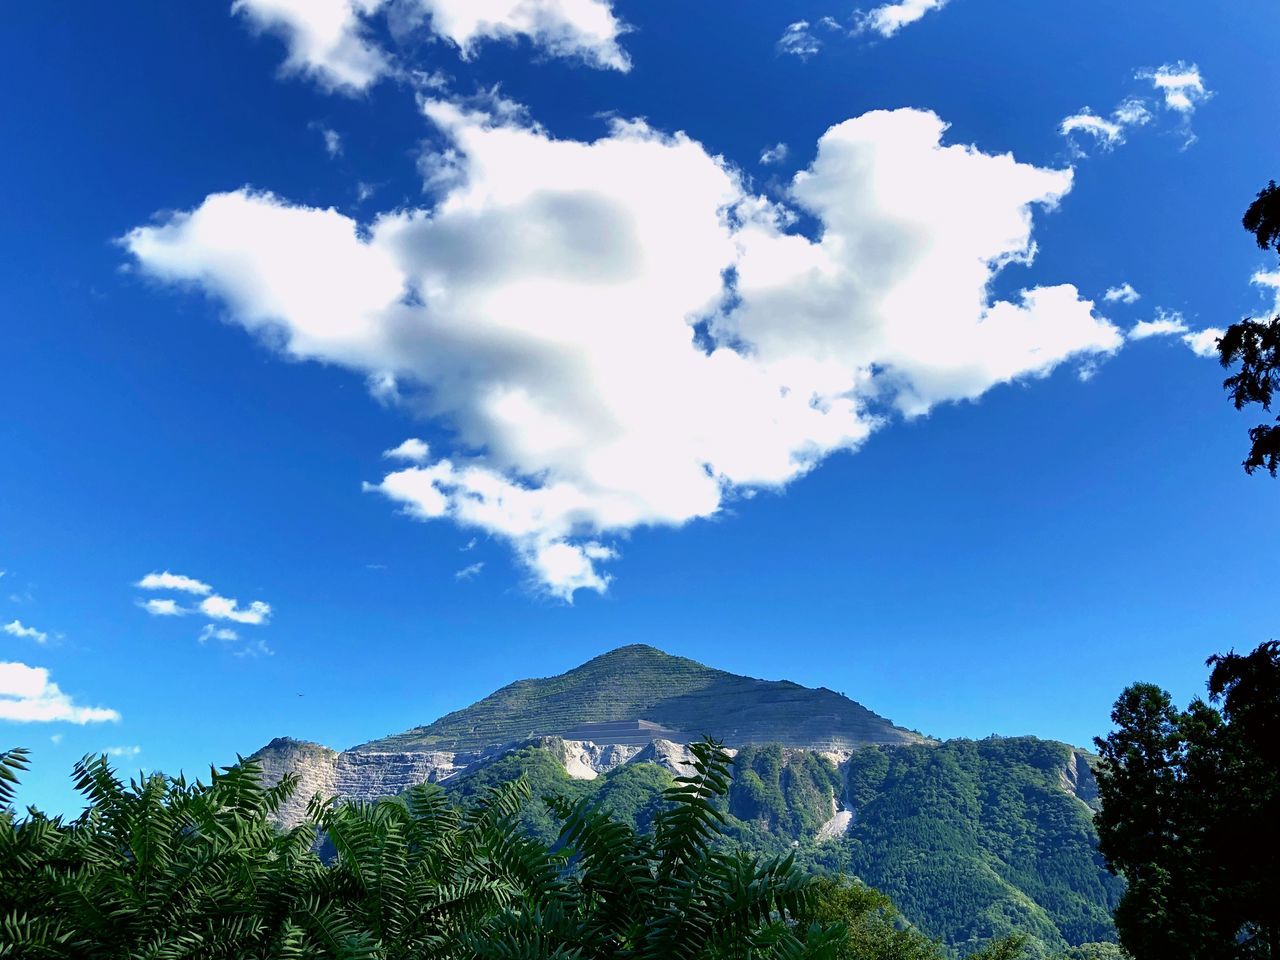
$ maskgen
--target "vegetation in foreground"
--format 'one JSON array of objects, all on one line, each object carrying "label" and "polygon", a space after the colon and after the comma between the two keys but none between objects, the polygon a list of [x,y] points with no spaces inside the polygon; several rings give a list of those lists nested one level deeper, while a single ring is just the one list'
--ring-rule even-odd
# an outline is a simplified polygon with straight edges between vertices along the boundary
[{"label": "vegetation in foreground", "polygon": [[[274,829],[269,818],[294,784],[265,789],[252,762],[214,772],[208,784],[157,775],[125,785],[102,757],[77,764],[77,785],[90,804],[81,817],[67,823],[30,810],[20,819],[9,810],[0,819],[0,957],[167,958],[547,958],[830,960],[942,960],[944,947],[904,924],[887,897],[853,882],[805,877],[789,858],[766,858],[717,848],[723,817],[715,803],[729,788],[731,759],[714,741],[695,744],[695,773],[672,782],[647,834],[613,819],[589,799],[549,801],[563,826],[552,846],[530,837],[520,828],[519,813],[531,794],[523,778],[488,790],[461,809],[438,787],[426,784],[375,804],[313,802],[313,822],[287,831]],[[0,753],[0,803],[10,803],[25,751]],[[1020,938],[991,944],[978,954],[985,960],[1010,960],[1022,952]],[[327,863],[314,852],[319,830],[335,852]]]},{"label": "vegetation in foreground", "polygon": [[1175,708],[1168,693],[1152,684],[1134,684],[1120,696],[1112,716],[1117,730],[1098,743],[1103,759],[1098,776],[1103,805],[1097,821],[1102,853],[1130,882],[1115,915],[1122,943],[1140,960],[1275,960],[1280,957],[1280,642],[1270,641],[1248,654],[1231,653],[1210,658],[1209,694],[1218,707],[1197,699],[1184,712]]}]

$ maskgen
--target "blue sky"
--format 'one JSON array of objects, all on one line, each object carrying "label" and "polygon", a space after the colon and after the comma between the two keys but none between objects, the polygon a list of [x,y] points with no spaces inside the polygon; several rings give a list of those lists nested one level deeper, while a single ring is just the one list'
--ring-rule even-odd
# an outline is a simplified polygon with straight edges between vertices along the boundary
[{"label": "blue sky", "polygon": [[883,14],[822,2],[548,4],[535,24],[495,1],[481,23],[459,1],[151,3],[11,6],[0,34],[0,70],[12,95],[0,115],[4,374],[0,428],[0,651],[7,697],[0,741],[36,751],[21,800],[73,810],[67,774],[75,757],[116,747],[125,766],[195,771],[287,734],[343,747],[430,720],[519,677],[557,673],[616,645],[642,641],[734,671],[837,688],[898,722],[941,737],[1031,733],[1086,744],[1127,682],[1152,679],[1185,700],[1202,690],[1205,656],[1275,635],[1270,545],[1279,529],[1272,481],[1241,472],[1250,417],[1231,411],[1197,334],[1271,307],[1275,291],[1250,279],[1275,267],[1238,227],[1239,213],[1275,171],[1277,91],[1256,68],[1280,38],[1272,4],[1083,3],[1059,10],[995,0],[953,0],[892,31]]}]

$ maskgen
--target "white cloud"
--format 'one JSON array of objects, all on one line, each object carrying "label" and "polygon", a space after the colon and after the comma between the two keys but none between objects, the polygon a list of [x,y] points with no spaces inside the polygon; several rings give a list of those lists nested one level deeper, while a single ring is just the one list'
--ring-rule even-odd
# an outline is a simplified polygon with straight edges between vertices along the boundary
[{"label": "white cloud", "polygon": [[62,742],[64,735],[61,733],[57,733],[50,736],[50,740],[54,745],[58,745]]},{"label": "white cloud", "polygon": [[121,718],[117,711],[98,707],[85,707],[78,705],[54,683],[49,680],[49,670],[16,662],[0,662],[0,720],[20,722],[47,722],[62,721],[80,724],[117,721]]},{"label": "white cloud", "polygon": [[1148,321],[1141,321],[1130,328],[1126,335],[1129,340],[1141,340],[1159,336],[1175,337],[1198,356],[1212,358],[1217,356],[1217,341],[1225,332],[1219,328],[1207,328],[1197,331],[1190,329],[1181,313],[1174,311],[1158,310],[1155,319]]},{"label": "white cloud", "polygon": [[1146,101],[1138,97],[1130,97],[1120,103],[1113,112],[1112,116],[1116,123],[1126,127],[1137,126],[1143,126],[1151,122],[1152,115]]},{"label": "white cloud", "polygon": [[327,154],[332,158],[340,157],[343,152],[343,146],[342,139],[339,133],[332,129],[322,127],[320,130],[324,143]]},{"label": "white cloud", "polygon": [[776,165],[785,161],[789,154],[789,149],[786,143],[779,142],[777,144],[762,151],[759,161],[762,165]]},{"label": "white cloud", "polygon": [[45,644],[49,638],[47,633],[25,625],[19,620],[15,619],[3,626],[4,632],[14,637],[33,640],[39,644]]},{"label": "white cloud", "polygon": [[1155,320],[1137,322],[1127,333],[1128,340],[1141,340],[1156,336],[1169,336],[1185,334],[1189,330],[1181,314],[1159,311]]},{"label": "white cloud", "polygon": [[1197,65],[1178,60],[1176,63],[1166,64],[1158,68],[1141,70],[1136,73],[1136,78],[1150,80],[1158,92],[1163,95],[1166,108],[1185,114],[1193,113],[1196,107],[1212,96],[1212,92],[1207,90]]},{"label": "white cloud", "polygon": [[1130,305],[1138,301],[1141,297],[1137,290],[1128,282],[1125,282],[1120,285],[1108,288],[1104,294],[1104,300],[1108,302],[1117,302]]},{"label": "white cloud", "polygon": [[617,42],[625,29],[606,0],[409,0],[409,6],[416,5],[427,18],[434,33],[456,44],[464,58],[472,56],[478,41],[526,38],[551,55],[582,60],[596,67],[628,71],[632,64]]},{"label": "white cloud", "polygon": [[245,658],[256,658],[262,656],[273,656],[274,652],[262,639],[257,639],[240,646],[233,651],[235,656]]},{"label": "white cloud", "polygon": [[1077,133],[1084,133],[1089,135],[1102,145],[1108,148],[1122,143],[1124,139],[1122,125],[1118,122],[1105,119],[1093,113],[1086,107],[1076,114],[1064,118],[1059,125],[1059,131],[1064,137]]},{"label": "white cloud", "polygon": [[805,61],[821,49],[821,41],[809,31],[810,24],[806,21],[802,20],[789,24],[779,39],[777,45],[780,52],[796,56]]},{"label": "white cloud", "polygon": [[200,611],[212,620],[224,620],[247,625],[263,625],[269,620],[271,613],[270,605],[262,601],[252,601],[247,608],[241,608],[236,600],[215,594],[202,600],[199,605]]},{"label": "white cloud", "polygon": [[482,571],[485,565],[483,561],[479,561],[456,571],[454,575],[455,579],[460,581],[472,579]]},{"label": "white cloud", "polygon": [[[213,622],[205,624],[198,637],[201,644],[211,639],[228,642],[240,641],[240,637],[234,630],[215,626],[215,622],[230,622],[252,626],[264,626],[270,621],[272,607],[264,601],[253,601],[246,607],[241,607],[236,599],[226,597],[214,592],[210,585],[192,578],[167,572],[151,573],[138,582],[137,586],[152,590],[165,589],[176,590],[203,597],[196,606],[186,606],[172,598],[151,598],[137,602],[151,616],[164,617],[202,616]],[[263,651],[269,652],[264,644],[259,643]]]},{"label": "white cloud", "polygon": [[[256,30],[278,35],[288,48],[284,71],[310,76],[327,89],[359,95],[382,78],[400,72],[392,58],[372,37],[372,18],[394,8],[400,30],[425,23],[432,32],[455,45],[464,59],[471,57],[481,41],[525,38],[552,56],[577,59],[597,67],[628,71],[631,63],[618,42],[625,29],[606,0],[400,0],[399,4],[382,0],[234,0],[231,12],[244,16]],[[434,75],[422,75],[429,82]]]},{"label": "white cloud", "polygon": [[160,617],[173,617],[184,616],[193,612],[191,608],[180,606],[175,600],[167,598],[159,599],[154,598],[140,602],[140,606],[150,615]]},{"label": "white cloud", "polygon": [[415,463],[424,463],[429,459],[430,449],[427,443],[417,438],[409,438],[396,447],[383,452],[383,458],[402,460]]},{"label": "white cloud", "polygon": [[420,520],[442,519],[506,539],[535,582],[557,597],[606,587],[616,539],[639,526],[676,526],[718,513],[725,498],[786,485],[836,451],[855,449],[895,412],[920,416],[939,403],[977,398],[996,384],[1046,375],[1062,363],[1095,361],[1119,348],[1123,338],[1070,284],[1026,289],[1009,301],[991,298],[992,279],[1007,265],[1031,260],[1033,211],[1053,208],[1071,187],[1072,171],[1043,169],[961,145],[942,146],[945,124],[930,112],[874,112],[833,127],[820,139],[816,161],[792,180],[790,202],[817,220],[816,241],[791,230],[795,213],[749,193],[738,173],[685,134],[665,135],[638,121],[617,121],[593,143],[556,139],[539,127],[431,100],[424,109],[450,140],[462,175],[431,209],[391,211],[362,226],[334,210],[303,207],[247,190],[211,195],[196,209],[132,231],[123,242],[151,277],[198,285],[229,304],[231,318],[290,357],[339,364],[357,371],[386,398],[445,424],[456,438],[449,450],[365,484]]},{"label": "white cloud", "polygon": [[135,585],[139,588],[149,590],[169,590],[188,593],[200,596],[205,596],[212,593],[211,585],[184,575],[170,573],[168,570],[160,573],[153,572],[146,575]]},{"label": "white cloud", "polygon": [[1201,331],[1189,332],[1182,337],[1182,341],[1198,356],[1208,358],[1218,358],[1217,342],[1224,335],[1225,330],[1218,328],[1207,328]]},{"label": "white cloud", "polygon": [[1183,150],[1192,145],[1197,139],[1191,127],[1192,116],[1199,105],[1211,98],[1213,94],[1205,85],[1198,67],[1182,60],[1156,68],[1136,71],[1135,78],[1149,80],[1163,97],[1164,107],[1178,115],[1181,133],[1184,138]]},{"label": "white cloud", "polygon": [[1264,288],[1272,298],[1272,302],[1264,308],[1273,315],[1280,315],[1280,270],[1273,271],[1259,270],[1251,276],[1251,281],[1254,285]]},{"label": "white cloud", "polygon": [[371,15],[384,5],[384,0],[234,0],[230,11],[244,16],[256,30],[280,35],[288,50],[284,68],[286,72],[298,73],[314,78],[328,89],[351,93],[359,93],[390,72],[391,65],[387,55],[368,37],[368,28],[361,18]]},{"label": "white cloud", "polygon": [[238,642],[240,638],[238,633],[234,630],[227,628],[220,628],[216,627],[212,624],[207,624],[202,629],[198,639],[200,643],[204,643],[210,640],[215,640],[223,642]]},{"label": "white cloud", "polygon": [[859,15],[857,21],[859,29],[873,31],[886,38],[891,37],[905,27],[918,21],[931,11],[941,10],[949,0],[900,0],[900,2],[884,4]]},{"label": "white cloud", "polygon": [[1108,151],[1125,142],[1127,132],[1130,127],[1144,126],[1151,121],[1152,115],[1143,99],[1132,96],[1119,104],[1108,119],[1094,113],[1087,106],[1075,114],[1064,118],[1059,125],[1059,133],[1068,140],[1077,156],[1085,156],[1086,152],[1081,141],[1081,136],[1088,136],[1101,150]]},{"label": "white cloud", "polygon": [[139,756],[143,749],[137,745],[130,746],[117,746],[104,748],[101,752],[112,757],[123,758],[133,758]]}]

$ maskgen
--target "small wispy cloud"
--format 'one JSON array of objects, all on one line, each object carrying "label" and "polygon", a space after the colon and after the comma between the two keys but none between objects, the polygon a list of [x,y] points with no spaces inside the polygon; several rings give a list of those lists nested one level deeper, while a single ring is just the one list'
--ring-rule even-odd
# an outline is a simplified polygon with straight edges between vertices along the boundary
[{"label": "small wispy cloud", "polygon": [[343,142],[340,134],[331,128],[323,127],[319,129],[323,139],[326,152],[332,158],[336,158],[342,155],[343,151]]},{"label": "small wispy cloud", "polygon": [[793,22],[787,26],[777,43],[778,52],[798,57],[802,60],[806,60],[819,52],[822,45],[821,41],[810,31],[810,22],[803,20]]},{"label": "small wispy cloud", "polygon": [[1059,133],[1069,141],[1074,155],[1081,157],[1086,155],[1083,138],[1088,138],[1103,151],[1108,151],[1124,143],[1129,129],[1146,125],[1151,121],[1152,115],[1145,101],[1135,96],[1122,101],[1112,112],[1109,119],[1096,114],[1087,106],[1076,113],[1065,118],[1059,123]]},{"label": "small wispy cloud", "polygon": [[905,27],[917,22],[929,13],[943,8],[950,0],[901,0],[901,2],[887,3],[855,15],[856,30],[860,31],[872,31],[885,38],[892,37]]},{"label": "small wispy cloud", "polygon": [[1173,336],[1188,333],[1189,329],[1181,314],[1174,312],[1170,313],[1158,312],[1156,319],[1137,322],[1129,331],[1127,337],[1131,340],[1140,340],[1158,336]]},{"label": "small wispy cloud", "polygon": [[1138,301],[1141,297],[1138,291],[1127,281],[1119,285],[1108,288],[1104,294],[1104,301],[1113,303],[1117,302],[1130,305]]},{"label": "small wispy cloud", "polygon": [[262,639],[257,639],[240,646],[234,649],[234,655],[243,658],[254,658],[268,656],[274,656],[274,652]]},{"label": "small wispy cloud", "polygon": [[1127,339],[1136,341],[1157,337],[1172,337],[1177,339],[1198,356],[1208,358],[1217,357],[1217,342],[1225,332],[1220,328],[1212,327],[1199,330],[1191,329],[1182,314],[1176,311],[1166,311],[1158,308],[1155,318],[1151,320],[1141,321],[1133,325],[1126,334]]},{"label": "small wispy cloud", "polygon": [[138,756],[142,752],[142,748],[137,745],[131,745],[129,746],[115,746],[105,748],[100,752],[109,756],[119,758],[132,758]]},{"label": "small wispy cloud", "polygon": [[167,571],[149,573],[137,582],[136,586],[142,589],[151,590],[162,590],[183,592],[201,596],[209,595],[212,591],[212,587],[208,584],[194,578],[179,574],[172,573]]},{"label": "small wispy cloud", "polygon": [[165,617],[185,616],[195,611],[190,608],[182,606],[174,599],[162,598],[164,599],[154,598],[139,602],[139,606],[152,616]]},{"label": "small wispy cloud", "polygon": [[424,463],[430,458],[430,448],[428,444],[419,438],[408,438],[396,447],[386,450],[382,454],[383,458],[405,461],[415,463]]},{"label": "small wispy cloud", "polygon": [[776,165],[785,161],[789,154],[789,149],[786,143],[780,142],[762,151],[759,161],[762,165]]},{"label": "small wispy cloud", "polygon": [[[200,597],[189,606],[172,597],[155,597],[137,600],[138,605],[152,616],[165,618],[194,616],[207,619],[197,638],[200,643],[215,640],[230,644],[241,643],[241,636],[234,630],[216,624],[227,623],[257,627],[266,626],[270,621],[273,611],[270,604],[259,599],[242,606],[238,599],[216,593],[210,584],[189,576],[166,571],[158,573],[150,573],[136,583],[139,588],[150,590],[168,590]],[[261,649],[269,653],[265,645],[259,642]]]},{"label": "small wispy cloud", "polygon": [[3,629],[5,633],[18,638],[34,640],[37,644],[45,644],[50,636],[46,632],[24,625],[20,620],[16,619],[4,625]]},{"label": "small wispy cloud", "polygon": [[1169,109],[1186,114],[1193,113],[1198,106],[1214,95],[1207,88],[1197,65],[1180,61],[1155,68],[1139,70],[1136,74],[1137,78],[1149,80],[1164,97],[1164,105]]},{"label": "small wispy cloud", "polygon": [[215,640],[225,642],[238,642],[240,638],[237,632],[229,628],[222,628],[216,627],[212,624],[207,624],[202,629],[198,637],[199,642],[204,643],[210,640]]},{"label": "small wispy cloud", "polygon": [[479,561],[456,571],[454,575],[455,580],[462,581],[469,580],[480,574],[485,565],[483,561]]},{"label": "small wispy cloud", "polygon": [[1150,81],[1163,98],[1164,107],[1180,117],[1180,130],[1184,138],[1182,149],[1190,147],[1197,138],[1191,127],[1192,117],[1198,107],[1213,96],[1213,92],[1208,89],[1197,65],[1180,60],[1157,68],[1140,70],[1135,73],[1136,78]]},{"label": "small wispy cloud", "polygon": [[1107,149],[1124,142],[1123,128],[1120,123],[1106,119],[1091,112],[1090,108],[1086,107],[1079,112],[1065,118],[1060,122],[1059,131],[1063,136],[1069,137],[1074,134],[1088,134]]},{"label": "small wispy cloud", "polygon": [[240,607],[238,600],[214,594],[200,602],[199,609],[204,615],[215,620],[225,620],[246,625],[263,625],[269,621],[272,611],[270,604],[262,601],[253,601],[245,608]]}]

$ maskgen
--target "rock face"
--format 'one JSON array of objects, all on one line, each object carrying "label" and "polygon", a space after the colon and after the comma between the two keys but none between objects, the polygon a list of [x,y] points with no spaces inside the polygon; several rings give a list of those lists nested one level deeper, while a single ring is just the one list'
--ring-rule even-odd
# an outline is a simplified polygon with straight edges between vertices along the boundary
[{"label": "rock face", "polygon": [[896,726],[857,703],[826,688],[812,689],[787,681],[769,681],[731,674],[639,644],[616,649],[557,677],[519,681],[433,723],[338,752],[315,744],[280,737],[253,756],[263,764],[265,781],[275,784],[288,771],[299,775],[299,786],[279,818],[286,823],[298,823],[314,793],[360,800],[394,795],[420,782],[444,782],[519,745],[533,741],[554,751],[571,777],[586,781],[634,760],[657,762],[678,776],[693,771],[685,744],[704,735],[715,736],[731,747],[776,743],[792,749],[824,751],[838,765],[860,746],[924,743],[924,737]]},{"label": "rock face", "polygon": [[1090,756],[1079,750],[1073,750],[1071,760],[1063,767],[1061,775],[1061,785],[1065,791],[1074,795],[1095,812],[1100,808],[1100,800],[1097,782],[1090,761]]},{"label": "rock face", "polygon": [[315,743],[285,738],[277,738],[249,758],[261,763],[264,783],[275,786],[288,773],[298,777],[298,787],[278,812],[277,818],[282,825],[291,826],[302,821],[312,797],[319,794],[327,798],[371,800],[398,794],[419,783],[445,781],[485,758],[479,755],[460,755],[448,752],[338,752]]},{"label": "rock face", "polygon": [[[303,821],[311,798],[317,794],[330,798],[371,801],[398,794],[420,783],[442,783],[486,764],[510,751],[502,749],[480,753],[457,753],[445,751],[413,751],[391,752],[358,749],[338,752],[315,743],[278,737],[249,758],[262,764],[264,784],[274,786],[288,773],[298,777],[298,787],[278,812],[277,821],[287,828]],[[693,773],[692,756],[686,745],[663,739],[653,740],[643,746],[632,744],[603,744],[545,736],[511,747],[534,746],[547,750],[559,760],[570,778],[590,781],[631,761],[656,763],[677,777]]]}]

